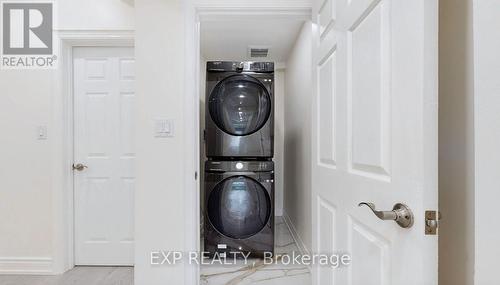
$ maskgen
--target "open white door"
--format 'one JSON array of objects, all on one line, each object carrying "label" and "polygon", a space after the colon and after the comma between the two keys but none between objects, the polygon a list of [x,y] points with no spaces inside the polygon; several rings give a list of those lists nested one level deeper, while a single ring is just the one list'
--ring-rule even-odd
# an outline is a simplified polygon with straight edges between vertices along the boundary
[{"label": "open white door", "polygon": [[[425,234],[425,210],[438,210],[437,161],[438,118],[437,93],[437,22],[438,0],[315,0],[313,12],[313,61],[315,74],[313,138],[313,250],[318,253],[339,252],[349,253],[353,259],[351,265],[341,269],[317,266],[313,271],[314,284],[395,285],[437,285],[437,236]],[[382,221],[367,207],[358,207],[359,202],[371,202],[380,210],[390,211],[396,203],[406,204],[414,213],[414,225],[404,229],[392,220]]]}]

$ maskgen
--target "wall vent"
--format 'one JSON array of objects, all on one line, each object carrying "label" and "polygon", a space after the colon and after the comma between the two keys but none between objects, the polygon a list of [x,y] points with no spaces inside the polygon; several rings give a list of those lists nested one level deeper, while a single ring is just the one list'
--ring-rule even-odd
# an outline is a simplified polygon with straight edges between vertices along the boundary
[{"label": "wall vent", "polygon": [[248,50],[249,52],[249,56],[252,58],[264,58],[268,57],[269,53],[269,47],[265,47],[259,46],[260,47],[255,46],[251,46]]}]

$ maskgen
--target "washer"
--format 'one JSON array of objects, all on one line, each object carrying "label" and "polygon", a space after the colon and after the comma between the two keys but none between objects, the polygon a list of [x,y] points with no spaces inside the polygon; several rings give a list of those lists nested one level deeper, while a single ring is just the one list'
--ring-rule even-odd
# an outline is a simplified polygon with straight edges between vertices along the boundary
[{"label": "washer", "polygon": [[270,161],[207,161],[205,165],[205,219],[204,250],[212,254],[228,254],[243,253],[262,258],[267,251],[270,255],[274,253],[274,163]]},{"label": "washer", "polygon": [[250,158],[255,159],[272,158],[274,153],[274,62],[233,62],[213,61],[207,63],[205,139],[206,139],[206,153],[208,158],[217,159],[229,159]]}]

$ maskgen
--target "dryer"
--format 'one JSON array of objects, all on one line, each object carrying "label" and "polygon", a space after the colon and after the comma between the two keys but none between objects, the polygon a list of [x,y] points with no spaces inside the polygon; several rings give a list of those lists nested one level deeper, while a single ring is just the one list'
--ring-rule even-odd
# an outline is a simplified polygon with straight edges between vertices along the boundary
[{"label": "dryer", "polygon": [[251,256],[262,257],[266,251],[273,255],[274,249],[274,163],[270,161],[206,161],[205,168],[205,215],[204,250],[212,254],[250,253]]},{"label": "dryer", "polygon": [[205,139],[206,143],[206,154],[209,159],[238,159],[242,158],[261,159],[272,158],[274,153],[274,62],[233,62],[213,61],[207,63]]}]

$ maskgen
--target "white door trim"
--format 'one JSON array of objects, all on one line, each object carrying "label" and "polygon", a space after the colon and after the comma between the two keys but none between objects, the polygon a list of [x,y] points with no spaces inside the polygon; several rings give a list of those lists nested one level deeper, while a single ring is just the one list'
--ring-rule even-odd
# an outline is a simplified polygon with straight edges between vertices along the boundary
[{"label": "white door trim", "polygon": [[[199,190],[202,173],[198,173],[198,180],[193,180],[194,173],[199,171],[200,160],[199,149],[200,134],[199,115],[199,96],[201,80],[200,75],[200,58],[201,54],[200,39],[200,26],[202,21],[213,21],[230,20],[244,16],[275,17],[310,20],[312,11],[310,7],[256,6],[240,6],[236,7],[228,6],[222,6],[216,7],[197,4],[192,0],[186,3],[186,45],[185,88],[187,96],[185,96],[185,130],[193,129],[193,132],[186,132],[186,141],[191,143],[192,152],[188,152],[185,175],[185,207],[186,226],[185,230],[186,244],[186,251],[194,250],[199,251],[201,238],[200,227],[200,195]],[[199,276],[200,270],[199,265],[185,267],[185,285],[198,285],[200,280]],[[195,211],[191,208],[195,205]]]},{"label": "white door trim", "polygon": [[53,230],[54,241],[53,246],[53,274],[60,274],[74,267],[74,219],[73,172],[71,168],[73,161],[73,74],[73,48],[78,47],[134,47],[134,31],[78,31],[58,30],[55,34],[58,41],[59,53],[58,69],[54,74],[55,91],[52,105],[53,109],[54,145],[53,154],[61,158],[53,160],[51,167],[55,184],[53,188],[53,218],[55,222]]}]

